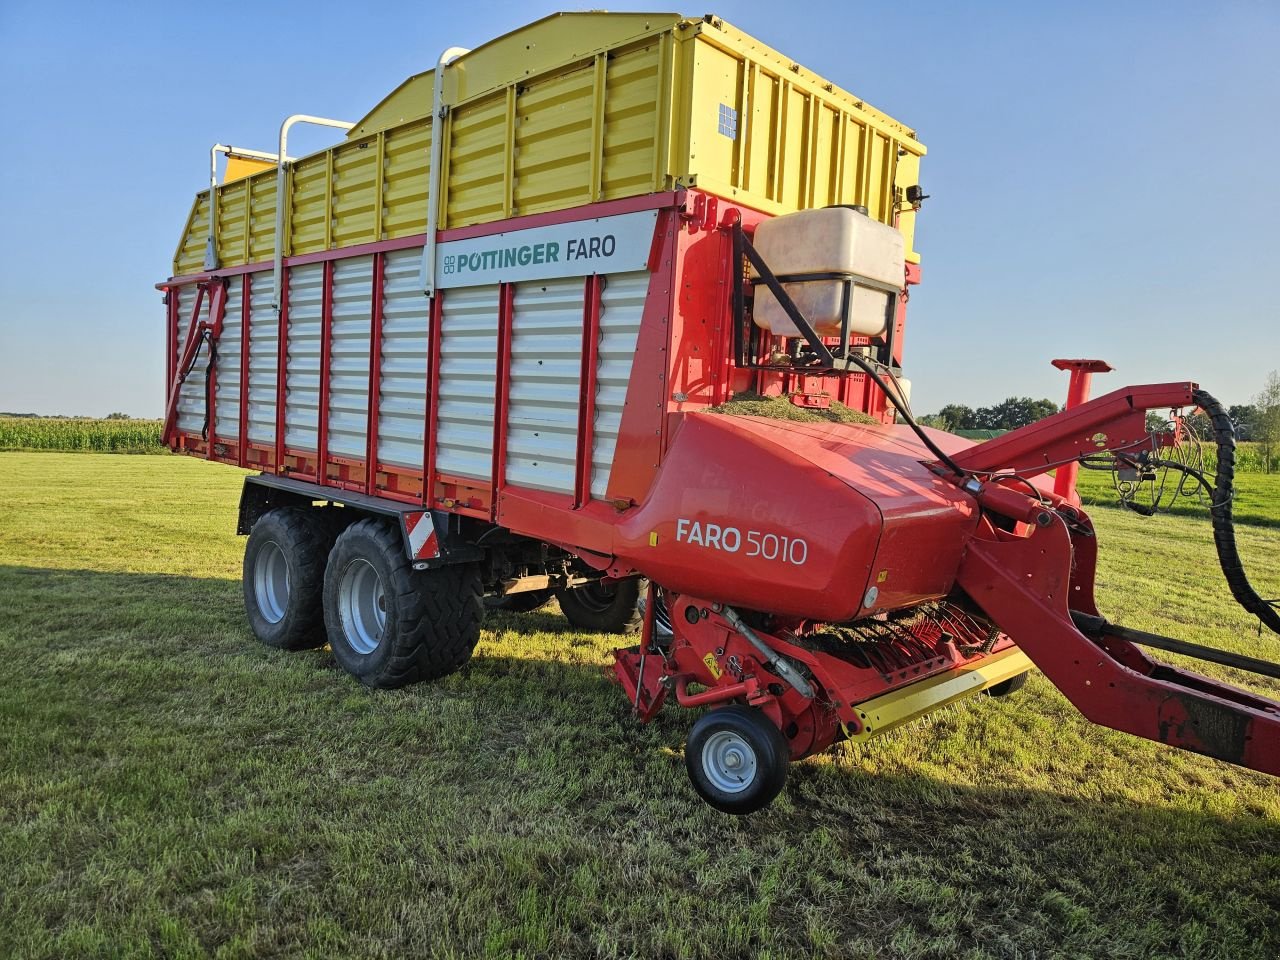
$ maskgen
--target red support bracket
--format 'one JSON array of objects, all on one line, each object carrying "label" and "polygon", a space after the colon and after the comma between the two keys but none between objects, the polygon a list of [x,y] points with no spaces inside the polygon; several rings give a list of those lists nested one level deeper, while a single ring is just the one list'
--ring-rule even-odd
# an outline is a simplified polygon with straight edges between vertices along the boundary
[{"label": "red support bracket", "polygon": [[283,279],[279,296],[278,335],[277,334],[275,455],[274,464],[274,473],[284,474],[286,408],[288,389],[287,374],[288,354],[288,327],[289,293],[288,272],[286,269]]},{"label": "red support bracket", "polygon": [[442,292],[438,290],[430,299],[429,312],[429,342],[427,359],[426,393],[426,428],[424,433],[423,488],[422,503],[429,508],[434,507],[435,495],[435,469],[437,454],[436,438],[439,414],[439,386],[441,363],[442,329],[443,317]]},{"label": "red support bracket", "polygon": [[496,508],[499,495],[505,487],[510,390],[511,355],[514,315],[515,284],[508,283],[500,285],[497,343],[493,452],[491,464],[491,480],[492,501]]},{"label": "red support bracket", "polygon": [[[1083,359],[1054,359],[1051,364],[1058,369],[1070,372],[1067,401],[1064,410],[1073,409],[1088,401],[1093,373],[1103,373],[1113,371],[1112,367],[1104,361]],[[1055,474],[1054,493],[1074,503],[1080,503],[1075,488],[1079,466],[1075,461],[1058,468]]]},{"label": "red support bracket", "polygon": [[579,509],[591,500],[590,491],[594,445],[594,424],[596,413],[597,376],[603,287],[606,280],[597,274],[586,277],[583,317],[583,334],[581,358],[579,415],[578,419],[574,508]]},{"label": "red support bracket", "polygon": [[374,265],[370,341],[369,400],[366,433],[366,471],[364,491],[370,497],[377,494],[377,465],[380,412],[382,333],[384,307],[385,255],[379,252],[374,254]]},{"label": "red support bracket", "polygon": [[[215,343],[221,333],[225,315],[226,283],[225,279],[213,278],[197,285],[197,294],[181,355],[171,382],[162,434],[162,443],[171,446],[175,438],[178,406],[182,386],[189,375],[200,346],[207,332]],[[201,314],[207,295],[209,300],[208,320],[201,320]],[[209,415],[212,423],[216,411],[210,410]]]},{"label": "red support bracket", "polygon": [[247,462],[248,442],[249,384],[251,342],[251,275],[246,273],[241,277],[241,332],[238,439],[237,463],[243,467]]},{"label": "red support bracket", "polygon": [[328,435],[330,415],[332,348],[334,261],[325,260],[322,267],[321,347],[320,378],[318,393],[317,440],[317,482],[328,483]]}]

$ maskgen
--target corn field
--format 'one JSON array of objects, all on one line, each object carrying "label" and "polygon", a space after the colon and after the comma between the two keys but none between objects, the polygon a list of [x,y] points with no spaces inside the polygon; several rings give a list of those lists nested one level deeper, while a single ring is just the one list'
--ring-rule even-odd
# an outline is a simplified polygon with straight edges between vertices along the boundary
[{"label": "corn field", "polygon": [[0,417],[0,450],[19,450],[114,453],[159,453],[165,451],[160,442],[162,423],[158,420],[15,417]]},{"label": "corn field", "polygon": [[[166,450],[160,443],[161,420],[70,418],[15,417],[0,416],[0,450],[21,450],[75,452],[160,453]],[[1241,473],[1280,473],[1280,451],[1273,447],[1268,458],[1263,444],[1255,442],[1238,443],[1236,458],[1237,471]],[[1205,468],[1211,475],[1217,461],[1212,443],[1204,443],[1203,448]]]}]

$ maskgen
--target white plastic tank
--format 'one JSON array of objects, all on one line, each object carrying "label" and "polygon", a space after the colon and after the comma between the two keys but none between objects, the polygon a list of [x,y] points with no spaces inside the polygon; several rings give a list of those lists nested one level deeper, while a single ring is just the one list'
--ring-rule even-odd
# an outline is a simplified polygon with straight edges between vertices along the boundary
[{"label": "white plastic tank", "polygon": [[[840,336],[847,276],[855,280],[850,304],[849,335],[880,336],[885,333],[891,292],[901,289],[905,281],[904,237],[898,230],[874,220],[853,207],[830,207],[777,216],[758,225],[752,243],[765,263],[779,280],[789,275],[834,274],[833,278],[784,281],[782,286],[820,337]],[[754,322],[776,336],[797,337],[800,333],[766,284],[755,283]],[[753,268],[752,280],[759,280]]]}]

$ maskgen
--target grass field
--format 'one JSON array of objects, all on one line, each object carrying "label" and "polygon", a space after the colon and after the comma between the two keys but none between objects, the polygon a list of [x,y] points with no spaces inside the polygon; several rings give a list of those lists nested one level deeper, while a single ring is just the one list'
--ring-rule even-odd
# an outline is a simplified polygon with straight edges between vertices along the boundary
[{"label": "grass field", "polygon": [[[288,654],[257,647],[242,620],[235,515],[240,473],[188,458],[0,453],[0,957],[850,957],[1161,957],[1272,958],[1280,954],[1280,781],[1090,726],[1038,675],[1010,701],[982,700],[859,750],[847,746],[794,766],[785,793],[770,809],[741,820],[718,815],[695,799],[679,751],[692,715],[674,709],[641,728],[603,672],[614,638],[575,634],[553,613],[492,620],[470,665],[443,682],[398,692],[367,691],[339,672],[327,651]],[[1099,509],[1103,610],[1131,625],[1280,660],[1280,646],[1233,606],[1219,578],[1205,521]],[[1240,542],[1260,587],[1280,594],[1280,529],[1242,526]],[[1250,516],[1280,519],[1280,477],[1245,477]]]}]

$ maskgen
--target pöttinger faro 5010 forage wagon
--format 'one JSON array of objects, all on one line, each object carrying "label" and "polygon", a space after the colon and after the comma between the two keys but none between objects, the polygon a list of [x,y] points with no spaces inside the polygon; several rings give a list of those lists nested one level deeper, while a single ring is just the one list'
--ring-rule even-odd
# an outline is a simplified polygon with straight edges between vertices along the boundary
[{"label": "p\u00f6ttinger faro 5010 forage wagon", "polygon": [[[668,700],[709,709],[695,723],[684,752],[695,789],[720,810],[743,813],[766,805],[782,787],[788,764],[844,738],[864,740],[965,696],[1016,691],[1033,663],[1094,722],[1275,774],[1280,772],[1280,713],[1275,702],[1151,660],[1138,646],[1165,647],[1276,675],[1276,667],[1116,626],[1100,616],[1093,599],[1096,537],[1071,483],[1076,460],[1130,472],[1138,479],[1173,468],[1212,490],[1216,540],[1233,594],[1273,628],[1280,620],[1244,579],[1231,532],[1231,424],[1212,398],[1187,381],[1123,389],[978,446],[914,422],[902,369],[907,293],[922,275],[913,240],[924,148],[913,131],[715,17],[587,13],[554,15],[470,51],[451,48],[353,124],[299,114],[284,121],[275,153],[214,145],[209,189],[197,195],[164,290],[168,312],[166,442],[176,450],[261,471],[246,479],[240,507],[246,609],[256,636],[276,648],[330,645],[338,662],[366,684],[387,688],[449,674],[471,656],[487,604],[529,610],[555,596],[580,628],[639,632],[637,645],[616,651],[615,673],[638,718],[646,721]],[[1218,473],[1212,482],[1180,457],[1183,409],[1209,412],[1218,435]],[[795,412],[841,404],[863,414],[862,423],[741,415],[743,394],[762,395]],[[300,121],[341,128],[344,141],[300,160],[287,156],[289,130]],[[1145,411],[1170,410],[1165,428],[1149,431]]]}]

